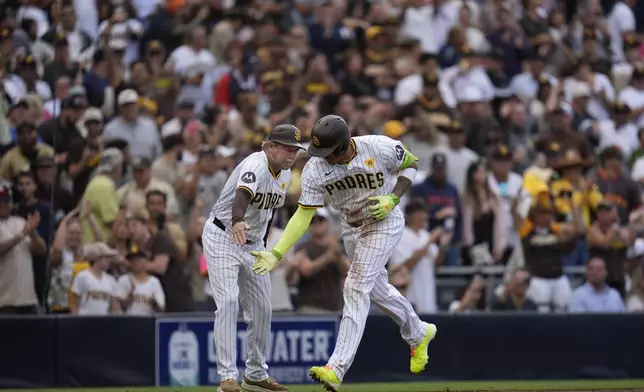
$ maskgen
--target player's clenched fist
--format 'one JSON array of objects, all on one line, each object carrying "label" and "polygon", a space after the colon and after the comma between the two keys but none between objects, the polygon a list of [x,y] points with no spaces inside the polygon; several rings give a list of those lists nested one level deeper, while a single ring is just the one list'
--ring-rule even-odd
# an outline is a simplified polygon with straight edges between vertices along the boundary
[{"label": "player's clenched fist", "polygon": [[368,211],[372,217],[378,220],[384,219],[392,209],[396,207],[400,200],[395,194],[388,194],[390,195],[369,197],[368,199],[374,203],[368,207]]},{"label": "player's clenched fist", "polygon": [[233,242],[239,245],[244,245],[247,240],[246,236],[246,232],[250,230],[250,226],[243,221],[236,223],[234,226],[233,224],[231,236]]},{"label": "player's clenched fist", "polygon": [[255,273],[259,275],[264,275],[270,272],[275,269],[279,262],[279,258],[275,256],[272,252],[266,251],[254,251],[250,254],[256,257],[255,263],[253,264],[252,268]]}]

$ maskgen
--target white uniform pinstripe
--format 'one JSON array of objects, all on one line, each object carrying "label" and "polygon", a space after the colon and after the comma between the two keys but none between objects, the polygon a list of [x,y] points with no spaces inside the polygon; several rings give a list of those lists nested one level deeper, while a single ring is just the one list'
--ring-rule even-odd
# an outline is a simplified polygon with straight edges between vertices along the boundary
[{"label": "white uniform pinstripe", "polygon": [[398,206],[382,221],[374,221],[368,213],[369,197],[391,194],[397,180],[398,169],[404,159],[405,151],[402,143],[383,136],[364,136],[351,139],[357,153],[348,165],[330,165],[322,158],[311,158],[304,168],[302,176],[302,192],[299,204],[304,207],[320,207],[326,201],[333,207],[341,211],[343,218],[343,240],[352,263],[344,287],[344,308],[337,343],[329,363],[341,381],[354,360],[364,329],[370,306],[370,299],[399,325],[402,337],[410,346],[415,347],[421,342],[428,330],[428,324],[421,321],[408,301],[389,283],[385,266],[391,255],[394,247],[401,238],[404,226],[404,217]]},{"label": "white uniform pinstripe", "polygon": [[[251,269],[254,259],[250,251],[265,249],[264,240],[274,209],[283,206],[291,175],[290,170],[282,170],[276,177],[269,168],[267,156],[262,152],[252,154],[236,167],[229,178],[204,228],[202,237],[214,299],[218,308],[215,314],[214,333],[215,345],[217,353],[217,369],[221,380],[238,379],[238,371],[236,366],[237,352],[236,341],[237,337],[236,328],[239,309],[238,298],[242,304],[244,320],[248,325],[248,345],[245,377],[255,382],[268,378],[266,361],[271,318],[270,289],[270,275],[256,275]],[[242,188],[253,194],[243,220],[252,227],[247,234],[247,244],[241,246],[233,243],[231,238],[232,205],[237,188]],[[217,218],[225,227],[225,231],[220,229],[214,222]]]}]

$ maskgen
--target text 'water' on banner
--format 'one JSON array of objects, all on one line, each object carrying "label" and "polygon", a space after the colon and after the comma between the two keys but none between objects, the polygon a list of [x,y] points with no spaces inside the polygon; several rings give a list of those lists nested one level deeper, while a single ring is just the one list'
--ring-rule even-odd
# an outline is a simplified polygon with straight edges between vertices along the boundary
[{"label": "text 'water' on banner", "polygon": [[[159,318],[156,323],[157,353],[156,357],[157,367],[157,386],[184,386],[217,385],[220,380],[216,370],[217,355],[213,334],[214,319],[210,318]],[[276,319],[272,320],[268,356],[269,374],[282,383],[293,384],[309,382],[308,371],[311,366],[324,365],[330,357],[335,345],[338,322],[337,317],[317,317],[313,318],[292,318]],[[244,363],[247,357],[247,331],[245,322],[237,322],[237,365],[242,376],[244,369]]]}]

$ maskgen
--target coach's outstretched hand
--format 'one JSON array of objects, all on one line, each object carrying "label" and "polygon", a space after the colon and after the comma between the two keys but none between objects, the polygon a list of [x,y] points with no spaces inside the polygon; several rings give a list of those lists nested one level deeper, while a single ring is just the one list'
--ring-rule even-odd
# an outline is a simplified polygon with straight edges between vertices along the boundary
[{"label": "coach's outstretched hand", "polygon": [[252,251],[251,255],[255,256],[256,260],[252,267],[254,272],[259,275],[264,275],[270,273],[279,264],[279,260],[272,252],[268,251]]},{"label": "coach's outstretched hand", "polygon": [[372,217],[378,220],[384,219],[388,214],[400,201],[399,197],[394,194],[389,194],[389,195],[369,197],[369,200],[376,202],[368,207],[369,212]]}]

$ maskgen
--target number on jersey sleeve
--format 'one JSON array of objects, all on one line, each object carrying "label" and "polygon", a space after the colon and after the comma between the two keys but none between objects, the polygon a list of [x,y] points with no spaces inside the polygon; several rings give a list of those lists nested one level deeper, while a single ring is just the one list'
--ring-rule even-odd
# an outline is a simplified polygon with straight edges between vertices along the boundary
[{"label": "number on jersey sleeve", "polygon": [[378,141],[378,146],[379,158],[383,160],[387,169],[391,171],[406,169],[411,166],[414,162],[418,160],[415,156],[408,151],[401,142],[382,135]]}]

